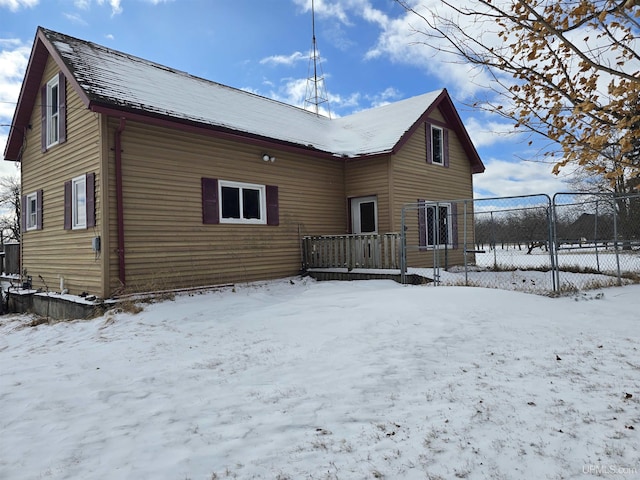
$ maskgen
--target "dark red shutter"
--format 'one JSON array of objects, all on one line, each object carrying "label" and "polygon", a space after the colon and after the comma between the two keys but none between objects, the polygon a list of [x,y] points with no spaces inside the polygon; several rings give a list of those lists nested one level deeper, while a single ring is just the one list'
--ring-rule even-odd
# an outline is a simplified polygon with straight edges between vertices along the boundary
[{"label": "dark red shutter", "polygon": [[26,223],[27,211],[27,198],[25,194],[21,198],[21,217],[20,221],[21,225],[21,231],[24,232],[26,231],[27,221]]},{"label": "dark red shutter", "polygon": [[419,244],[420,250],[424,250],[426,247],[427,236],[426,213],[426,209],[425,200],[418,199],[418,224]]},{"label": "dark red shutter", "polygon": [[86,227],[95,227],[96,223],[95,195],[95,173],[88,173],[86,176]]},{"label": "dark red shutter", "polygon": [[206,178],[201,178],[202,200],[203,224],[219,224],[218,182],[218,179]]},{"label": "dark red shutter", "polygon": [[68,181],[64,183],[64,230],[72,230],[72,181]]},{"label": "dark red shutter", "polygon": [[42,230],[43,226],[43,190],[41,189],[36,192],[36,229]]},{"label": "dark red shutter", "polygon": [[451,217],[450,221],[452,222],[452,229],[451,227],[452,235],[452,239],[451,244],[454,249],[458,248],[458,221],[457,204],[452,202],[450,211],[451,213]]},{"label": "dark red shutter", "polygon": [[443,154],[444,158],[443,161],[444,166],[448,168],[449,166],[449,134],[448,129],[444,128],[443,127],[442,133],[443,131],[443,139],[442,137],[443,145]]},{"label": "dark red shutter", "polygon": [[433,161],[432,154],[432,137],[431,124],[425,122],[425,138],[426,158],[426,162],[431,165]]},{"label": "dark red shutter", "polygon": [[60,71],[58,77],[59,82],[58,89],[58,95],[59,105],[58,114],[59,118],[58,122],[59,130],[58,134],[59,143],[64,143],[66,140],[66,80],[64,74]]},{"label": "dark red shutter", "polygon": [[267,215],[267,225],[275,226],[279,225],[279,194],[277,186],[273,186],[267,185],[266,188]]},{"label": "dark red shutter", "polygon": [[46,153],[47,147],[47,86],[43,85],[41,89],[41,151]]}]

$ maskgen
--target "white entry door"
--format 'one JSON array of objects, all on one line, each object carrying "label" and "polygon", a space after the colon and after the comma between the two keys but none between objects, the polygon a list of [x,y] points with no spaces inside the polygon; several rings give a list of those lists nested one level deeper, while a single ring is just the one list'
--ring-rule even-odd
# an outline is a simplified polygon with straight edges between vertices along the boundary
[{"label": "white entry door", "polygon": [[369,196],[367,197],[359,197],[351,199],[352,233],[356,234],[369,233],[377,233],[378,226],[377,209],[377,196]]}]

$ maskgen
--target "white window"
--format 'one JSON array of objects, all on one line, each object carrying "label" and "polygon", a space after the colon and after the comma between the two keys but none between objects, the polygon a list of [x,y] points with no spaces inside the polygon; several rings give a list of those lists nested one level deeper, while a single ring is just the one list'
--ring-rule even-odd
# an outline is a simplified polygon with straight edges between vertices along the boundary
[{"label": "white window", "polygon": [[87,198],[86,193],[86,174],[72,179],[72,229],[79,229],[86,228],[86,211],[87,213],[86,202]]},{"label": "white window", "polygon": [[432,163],[437,164],[444,165],[444,140],[443,129],[439,127],[431,125],[431,133]]},{"label": "white window", "polygon": [[26,196],[26,230],[32,230],[37,229],[38,225],[37,213],[37,193],[35,192]]},{"label": "white window", "polygon": [[441,247],[445,245],[451,245],[452,233],[451,204],[438,204],[437,206],[431,205],[426,207],[426,245],[429,247]]},{"label": "white window", "polygon": [[261,185],[222,181],[219,181],[220,215],[220,223],[235,223],[266,224],[266,215],[265,186]]},{"label": "white window", "polygon": [[48,147],[58,143],[59,139],[59,80],[57,75],[47,83],[46,94],[46,143]]}]

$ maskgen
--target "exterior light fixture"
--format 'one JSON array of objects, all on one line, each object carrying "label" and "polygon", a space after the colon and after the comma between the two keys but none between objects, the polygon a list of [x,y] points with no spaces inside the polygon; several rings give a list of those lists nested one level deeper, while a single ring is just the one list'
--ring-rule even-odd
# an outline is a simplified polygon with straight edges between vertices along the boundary
[{"label": "exterior light fixture", "polygon": [[268,155],[270,154],[264,153],[262,157],[262,160],[266,162],[275,162],[275,157]]}]

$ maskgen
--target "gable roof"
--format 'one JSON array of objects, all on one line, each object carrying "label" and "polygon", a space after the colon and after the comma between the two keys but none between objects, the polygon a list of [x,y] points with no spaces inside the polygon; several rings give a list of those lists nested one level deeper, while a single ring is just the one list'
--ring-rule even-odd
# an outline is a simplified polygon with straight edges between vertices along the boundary
[{"label": "gable roof", "polygon": [[130,115],[194,126],[280,143],[326,155],[349,158],[394,153],[434,108],[439,108],[460,136],[474,172],[482,172],[484,167],[445,89],[429,93],[336,119],[330,119],[297,107],[207,80],[96,44],[39,27],[36,36],[5,151],[5,160],[19,160],[24,131],[29,122],[48,55],[52,56],[86,106],[93,111],[115,115]]}]

